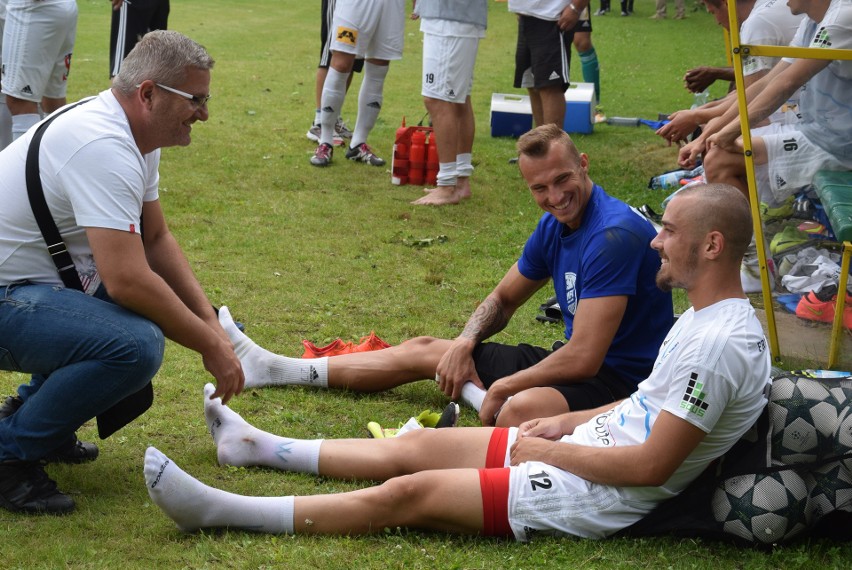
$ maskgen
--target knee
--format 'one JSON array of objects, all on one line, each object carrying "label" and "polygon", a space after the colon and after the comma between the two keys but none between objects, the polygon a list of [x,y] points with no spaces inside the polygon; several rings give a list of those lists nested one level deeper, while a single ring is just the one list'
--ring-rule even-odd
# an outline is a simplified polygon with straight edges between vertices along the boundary
[{"label": "knee", "polygon": [[378,507],[375,511],[379,518],[373,521],[382,527],[405,526],[413,523],[416,518],[415,513],[419,513],[423,498],[428,495],[424,479],[420,473],[395,477],[374,488],[376,492],[374,506]]},{"label": "knee", "polygon": [[127,352],[126,363],[134,371],[134,375],[146,381],[153,377],[161,366],[164,354],[165,338],[160,328],[153,322],[143,318],[139,317],[134,319],[126,325],[124,338]]},{"label": "knee", "polygon": [[552,388],[532,388],[521,392],[512,397],[504,406],[498,416],[496,424],[499,427],[517,427],[523,422],[538,418],[551,416],[568,411],[568,407],[561,395]]},{"label": "knee", "polygon": [[703,162],[705,175],[707,182],[713,183],[718,182],[723,182],[732,176],[739,176],[744,170],[744,165],[741,155],[736,155],[722,149],[717,146],[713,146],[706,154]]},{"label": "knee", "polygon": [[434,337],[424,336],[418,336],[405,341],[399,345],[411,350],[425,350],[433,347],[438,339]]}]

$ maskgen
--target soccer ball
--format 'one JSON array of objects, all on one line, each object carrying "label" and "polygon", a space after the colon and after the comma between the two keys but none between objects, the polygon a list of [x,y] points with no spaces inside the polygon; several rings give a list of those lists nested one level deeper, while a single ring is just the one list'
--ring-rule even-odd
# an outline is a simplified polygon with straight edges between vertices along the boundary
[{"label": "soccer ball", "polygon": [[804,480],[796,473],[790,470],[763,474],[749,474],[730,478],[721,482],[715,491],[712,501],[712,508],[715,520],[722,525],[723,531],[748,541],[763,544],[773,544],[792,538],[808,528],[808,491]]},{"label": "soccer ball", "polygon": [[[769,406],[770,420],[772,427],[772,459],[777,463],[785,465],[814,462],[849,449],[852,438],[852,426],[848,419],[848,410],[843,409],[852,397],[852,382],[835,380],[823,380],[788,376],[777,378],[773,381]],[[838,430],[842,429],[841,424],[846,428],[846,433],[839,437]]]}]

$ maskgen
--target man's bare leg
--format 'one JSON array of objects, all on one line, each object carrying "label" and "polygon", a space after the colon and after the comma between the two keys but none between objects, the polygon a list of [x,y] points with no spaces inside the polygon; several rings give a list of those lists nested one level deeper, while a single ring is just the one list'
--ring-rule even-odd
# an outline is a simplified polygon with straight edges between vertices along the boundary
[{"label": "man's bare leg", "polygon": [[451,175],[447,175],[443,170],[439,173],[438,185],[434,188],[423,189],[428,194],[410,203],[417,205],[440,205],[457,204],[463,198],[457,194],[455,166],[459,140],[459,127],[455,108],[461,105],[429,97],[424,97],[424,103],[432,119],[433,133],[437,140],[438,159],[440,164],[445,165],[452,163]]},{"label": "man's bare leg", "polygon": [[433,470],[392,479],[379,486],[341,494],[300,497],[246,497],[212,488],[191,477],[157,449],[150,447],[145,454],[144,473],[149,496],[185,533],[204,528],[234,528],[277,534],[303,533],[345,535],[383,532],[385,528],[407,527],[477,535],[483,528],[482,497],[478,472],[474,469]]},{"label": "man's bare leg", "polygon": [[234,344],[236,353],[240,359],[246,378],[246,387],[250,388],[274,385],[299,385],[334,388],[343,388],[363,392],[381,391],[414,381],[434,378],[439,361],[450,345],[452,341],[428,337],[417,337],[390,348],[375,351],[312,359],[292,358],[275,354],[259,346],[237,328],[227,308],[222,306],[219,311],[219,321]]}]

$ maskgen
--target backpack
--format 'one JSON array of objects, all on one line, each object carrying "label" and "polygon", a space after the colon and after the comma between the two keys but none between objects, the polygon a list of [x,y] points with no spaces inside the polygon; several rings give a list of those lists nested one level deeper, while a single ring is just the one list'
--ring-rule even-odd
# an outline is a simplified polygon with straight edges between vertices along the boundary
[{"label": "backpack", "polygon": [[730,450],[710,466],[679,495],[660,504],[651,513],[616,535],[633,537],[667,535],[710,538],[757,546],[770,546],[806,536],[852,540],[852,378],[813,378],[792,371],[773,378],[769,402],[756,423]]}]

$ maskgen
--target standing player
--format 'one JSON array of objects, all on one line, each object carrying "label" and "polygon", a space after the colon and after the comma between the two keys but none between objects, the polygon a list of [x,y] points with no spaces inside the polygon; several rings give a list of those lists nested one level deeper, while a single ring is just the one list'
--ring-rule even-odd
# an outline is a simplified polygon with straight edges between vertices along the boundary
[{"label": "standing player", "polygon": [[16,139],[40,120],[39,103],[45,113],[50,113],[66,104],[67,81],[75,39],[77,19],[77,6],[75,0],[8,0],[2,54],[2,93],[6,95],[6,103],[12,116],[12,140]]},{"label": "standing player", "polygon": [[111,0],[113,10],[111,19],[110,38],[110,78],[116,76],[120,70],[121,63],[140,39],[147,33],[154,30],[163,30],[167,29],[170,6],[170,0],[135,0],[131,2],[123,0]]},{"label": "standing player", "polygon": [[[11,116],[8,108],[6,104],[5,96],[0,92],[0,151],[11,142]],[[6,0],[0,0],[0,52],[2,52],[2,39],[6,16]]]},{"label": "standing player", "polygon": [[433,205],[456,204],[471,195],[469,178],[473,170],[471,157],[475,128],[475,123],[470,96],[473,80],[473,72],[480,39],[484,36],[487,23],[487,0],[474,0],[462,3],[455,0],[418,0],[416,4],[416,12],[421,18],[421,30],[424,34],[422,94],[426,108],[430,115],[437,143],[439,166],[436,189],[427,189],[427,195],[412,203],[419,205]]},{"label": "standing player", "polygon": [[365,57],[364,75],[359,94],[358,113],[354,132],[345,156],[348,159],[376,166],[383,166],[386,162],[374,154],[366,142],[381,109],[384,85],[390,61],[401,59],[404,39],[404,0],[339,0],[333,13],[333,31],[331,63],[325,80],[321,98],[321,126],[320,143],[311,159],[311,164],[318,166],[328,166],[332,160],[334,128],[346,96],[346,83],[357,57]]},{"label": "standing player", "polygon": [[573,37],[573,31],[582,13],[588,6],[590,0],[509,0],[508,10],[518,14],[518,35],[515,60],[515,87],[528,89],[535,127],[550,123],[563,125],[566,106],[564,93],[569,84],[570,51]]},{"label": "standing player", "polygon": [[[331,40],[333,36],[330,32],[333,25],[333,16],[337,0],[322,0],[321,11],[321,48],[320,59],[316,73],[316,83],[315,98],[316,104],[315,115],[311,126],[306,135],[309,140],[319,143],[321,134],[321,98],[331,59]],[[352,133],[339,115],[335,123],[333,141],[334,146],[342,146],[346,140],[351,140]],[[356,58],[353,65],[353,73],[362,71],[364,63],[363,58]],[[353,76],[350,72],[346,82],[347,93],[351,84]]]}]

